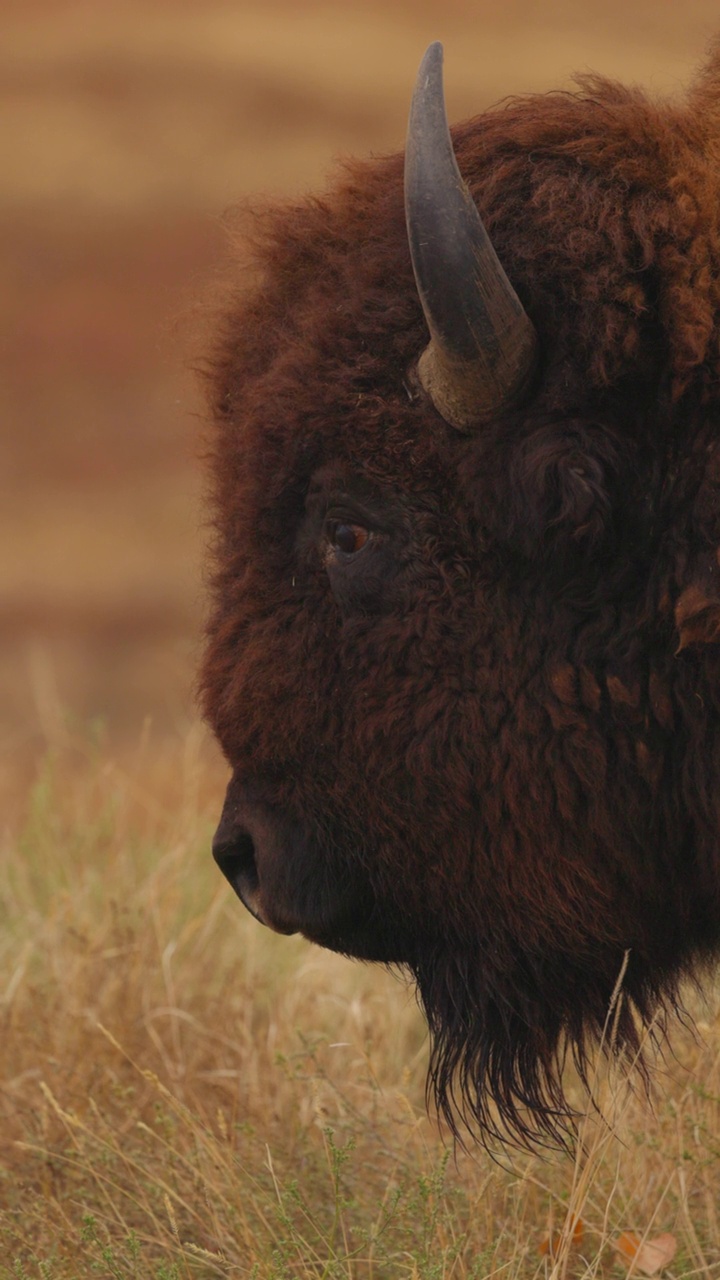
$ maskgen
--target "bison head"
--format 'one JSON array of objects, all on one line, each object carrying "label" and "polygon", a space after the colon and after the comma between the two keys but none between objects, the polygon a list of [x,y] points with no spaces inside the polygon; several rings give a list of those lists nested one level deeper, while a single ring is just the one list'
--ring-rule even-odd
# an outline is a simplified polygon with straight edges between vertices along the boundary
[{"label": "bison head", "polygon": [[214,856],[245,904],[263,923],[352,956],[405,966],[414,975],[433,1035],[430,1081],[452,1126],[557,1133],[568,1119],[559,1070],[568,1045],[582,1071],[627,956],[615,1044],[635,1050],[641,1025],[674,999],[679,977],[714,954],[720,941],[718,664],[720,505],[720,258],[717,148],[720,63],[711,64],[685,105],[656,107],[639,94],[593,78],[577,94],[521,99],[453,130],[456,168],[442,109],[439,46],[433,46],[420,70],[407,153],[408,245],[401,155],[351,166],[328,196],[257,213],[253,239],[260,277],[229,295],[211,367],[215,544],[214,599],[202,679],[206,714],[233,769]]}]

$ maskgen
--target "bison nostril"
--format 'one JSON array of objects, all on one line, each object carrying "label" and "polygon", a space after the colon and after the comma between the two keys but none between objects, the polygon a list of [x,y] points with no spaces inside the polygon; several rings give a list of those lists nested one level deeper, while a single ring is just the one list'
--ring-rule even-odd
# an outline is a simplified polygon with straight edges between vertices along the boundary
[{"label": "bison nostril", "polygon": [[283,893],[284,844],[282,823],[261,806],[243,802],[242,788],[234,777],[229,786],[219,825],[212,843],[213,856],[218,866],[242,902],[255,918],[277,932],[288,934],[297,932],[297,925],[289,923],[293,918],[292,909],[288,910],[287,895]]},{"label": "bison nostril", "polygon": [[259,880],[252,837],[247,832],[241,832],[228,839],[219,833],[214,837],[212,850],[215,861],[246,907],[263,923],[258,904]]}]

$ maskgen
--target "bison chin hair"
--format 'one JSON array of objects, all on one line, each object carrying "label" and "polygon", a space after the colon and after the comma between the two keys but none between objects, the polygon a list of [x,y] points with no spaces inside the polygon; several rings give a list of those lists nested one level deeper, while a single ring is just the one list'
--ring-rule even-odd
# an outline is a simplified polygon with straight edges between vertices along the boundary
[{"label": "bison chin hair", "polygon": [[584,1116],[567,1101],[563,1079],[566,1066],[573,1063],[586,1094],[592,1099],[593,1066],[598,1052],[623,1058],[645,1089],[649,1085],[645,1052],[665,1043],[667,1015],[671,1011],[685,1016],[678,1002],[676,981],[668,977],[661,985],[636,969],[631,952],[619,957],[614,974],[608,971],[606,983],[593,973],[573,974],[566,956],[552,966],[547,958],[517,962],[512,987],[507,971],[488,974],[487,958],[469,950],[437,949],[412,966],[432,1039],[427,1091],[460,1147],[471,1137],[488,1146],[498,1144],[535,1149],[543,1147],[574,1149],[578,1134],[578,1122]]}]

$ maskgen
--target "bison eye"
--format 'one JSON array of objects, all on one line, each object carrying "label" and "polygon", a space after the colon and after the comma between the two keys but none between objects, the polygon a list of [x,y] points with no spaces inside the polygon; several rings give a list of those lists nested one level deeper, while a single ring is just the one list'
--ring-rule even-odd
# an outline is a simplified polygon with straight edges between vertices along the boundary
[{"label": "bison eye", "polygon": [[328,521],[326,528],[326,535],[331,548],[345,555],[353,555],[360,551],[367,543],[371,535],[368,529],[361,525],[339,520]]}]

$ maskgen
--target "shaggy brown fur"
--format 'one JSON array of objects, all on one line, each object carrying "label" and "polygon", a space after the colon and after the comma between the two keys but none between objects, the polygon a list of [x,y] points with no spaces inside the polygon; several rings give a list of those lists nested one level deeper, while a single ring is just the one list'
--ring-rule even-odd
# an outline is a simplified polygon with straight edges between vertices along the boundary
[{"label": "shaggy brown fur", "polygon": [[251,857],[256,910],[269,922],[350,954],[406,965],[415,977],[434,1038],[430,1077],[445,1115],[483,1133],[557,1134],[569,1118],[558,1074],[567,1044],[581,1067],[601,1031],[624,954],[629,952],[617,1044],[635,1050],[640,1023],[675,999],[678,979],[716,955],[720,944],[720,735],[717,639],[720,635],[720,51],[716,51],[683,105],[653,104],[639,91],[587,77],[577,92],[514,100],[453,130],[456,153],[496,249],[540,336],[543,362],[530,402],[468,439],[445,424],[407,378],[428,339],[412,276],[403,213],[402,156],[349,165],[329,195],[257,213],[253,242],[263,281],[250,293],[239,286],[226,307],[209,375],[214,415],[214,506],[217,529],[213,607],[202,679],[205,710],[233,769],[220,842]]}]

